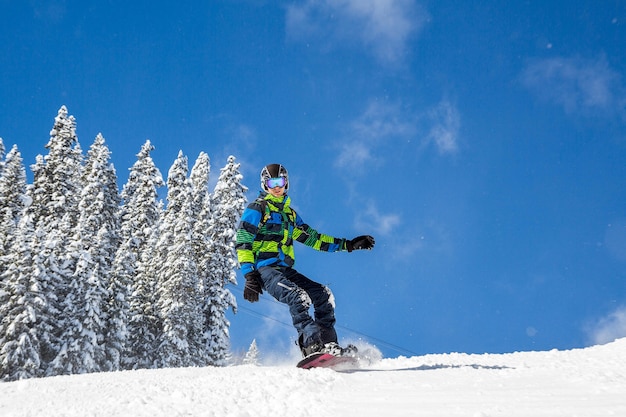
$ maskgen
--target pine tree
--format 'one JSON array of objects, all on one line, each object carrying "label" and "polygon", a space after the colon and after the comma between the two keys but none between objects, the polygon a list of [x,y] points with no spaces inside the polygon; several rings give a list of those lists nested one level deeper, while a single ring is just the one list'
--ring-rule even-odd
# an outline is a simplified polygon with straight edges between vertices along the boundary
[{"label": "pine tree", "polygon": [[205,153],[201,151],[191,171],[190,178],[192,189],[192,204],[193,226],[192,244],[193,244],[195,260],[198,272],[198,277],[203,290],[207,286],[210,264],[210,258],[207,250],[210,245],[210,237],[208,231],[210,226],[211,216],[211,196],[209,192],[210,161],[209,156]]},{"label": "pine tree", "polygon": [[34,176],[34,184],[27,186],[27,198],[30,203],[26,207],[20,223],[16,241],[20,246],[14,245],[12,252],[16,258],[13,263],[24,262],[20,265],[19,274],[31,278],[33,291],[37,296],[34,306],[35,311],[33,315],[35,321],[29,334],[39,343],[39,367],[36,376],[44,376],[48,365],[56,355],[55,347],[60,343],[56,335],[59,326],[55,324],[56,319],[60,317],[57,295],[51,289],[56,287],[50,282],[52,278],[46,271],[50,250],[45,248],[46,232],[45,216],[44,197],[43,198],[45,178],[44,173],[45,164],[43,155],[37,155],[35,164],[31,166]]},{"label": "pine tree", "polygon": [[9,253],[7,267],[2,276],[0,287],[0,350],[0,379],[8,381],[42,376],[40,353],[41,348],[39,337],[42,332],[36,330],[43,325],[39,319],[41,308],[45,302],[41,295],[36,279],[32,260],[35,256],[33,252],[33,244],[34,230],[30,216],[22,216],[16,235]]},{"label": "pine tree", "polygon": [[[12,243],[15,238],[19,219],[27,201],[26,192],[26,175],[22,157],[15,144],[11,151],[6,156],[6,161],[3,161],[4,168],[0,173],[0,283],[2,274],[6,269],[7,259]],[[0,152],[4,149],[0,146]]]},{"label": "pine tree", "polygon": [[[84,190],[80,213],[87,212],[96,200],[98,216],[84,216],[87,220],[86,227],[96,240],[93,246],[89,245],[91,258],[95,263],[104,293],[104,298],[102,302],[102,310],[103,328],[99,337],[98,343],[103,345],[104,353],[99,357],[101,370],[119,370],[121,357],[126,340],[126,323],[128,311],[128,288],[118,288],[118,284],[113,275],[113,263],[120,244],[120,208],[121,198],[118,191],[118,181],[116,171],[110,160],[111,154],[102,135],[98,134],[89,153],[85,169],[85,184],[92,184]],[[94,196],[94,200],[89,196],[95,194],[99,188],[102,192]]]},{"label": "pine tree", "polygon": [[0,176],[2,173],[4,165],[5,151],[5,146],[2,138],[0,136]]},{"label": "pine tree", "polygon": [[225,365],[229,349],[229,328],[230,324],[226,317],[226,311],[230,308],[236,309],[236,301],[233,295],[226,287],[227,283],[236,284],[236,275],[235,270],[237,266],[236,255],[234,247],[236,226],[246,204],[245,193],[247,189],[241,182],[243,177],[239,172],[240,164],[235,164],[235,156],[229,156],[227,165],[222,169],[213,193],[211,206],[213,210],[209,231],[210,239],[210,245],[207,249],[210,255],[210,269],[205,291],[206,304],[204,309],[205,319],[205,330],[207,334],[208,352],[211,365]]},{"label": "pine tree", "polygon": [[258,365],[259,363],[259,353],[256,341],[254,338],[242,362],[242,364],[247,365]]},{"label": "pine tree", "polygon": [[66,314],[66,321],[62,338],[66,343],[61,362],[57,364],[57,373],[71,374],[97,372],[105,362],[103,340],[105,325],[103,310],[104,304],[107,300],[107,288],[110,280],[111,256],[116,250],[118,229],[116,214],[119,204],[118,192],[113,167],[109,165],[110,152],[105,145],[103,135],[98,135],[89,152],[82,178],[83,188],[80,196],[78,221],[69,245],[69,256],[75,268],[73,278],[69,284],[68,294],[63,301]]},{"label": "pine tree", "polygon": [[[138,155],[137,160],[131,169],[129,178],[122,191],[121,228],[120,234],[121,242],[115,258],[113,273],[112,293],[115,301],[124,304],[128,301],[127,335],[126,346],[123,358],[123,367],[127,369],[150,368],[154,366],[156,359],[156,341],[161,328],[154,306],[156,285],[154,274],[148,267],[152,257],[150,251],[158,236],[158,229],[162,210],[157,200],[157,189],[165,185],[161,174],[150,156],[150,152],[155,148],[147,140]],[[124,291],[129,291],[128,299],[123,295]]]},{"label": "pine tree", "polygon": [[30,218],[21,216],[23,209],[29,202],[26,196],[26,176],[22,158],[15,145],[6,157],[6,163],[0,177],[0,214],[1,218],[0,229],[1,250],[0,261],[0,379],[14,380],[38,376],[40,367],[39,344],[36,333],[32,331],[36,321],[36,307],[39,303],[32,272],[32,248],[33,230]]},{"label": "pine tree", "polygon": [[188,170],[187,159],[180,151],[178,157],[170,169],[168,176],[168,204],[161,227],[160,238],[156,249],[160,259],[158,294],[158,308],[163,321],[163,331],[160,338],[159,351],[159,367],[174,367],[204,365],[204,353],[202,313],[200,305],[200,290],[192,243],[192,225],[193,219],[190,181],[186,177]]},{"label": "pine tree", "polygon": [[80,181],[82,154],[75,131],[76,123],[73,116],[68,116],[67,108],[63,105],[59,111],[50,134],[50,139],[46,146],[50,153],[42,158],[38,156],[36,165],[32,168],[35,175],[33,195],[33,203],[37,208],[38,217],[33,219],[37,227],[41,222],[46,223],[48,230],[58,226],[64,216],[75,217],[68,223],[73,225],[77,222],[78,206],[78,199],[82,185]]},{"label": "pine tree", "polygon": [[58,113],[47,146],[49,153],[44,157],[38,156],[33,171],[35,175],[33,186],[28,189],[33,202],[27,211],[28,215],[32,216],[35,232],[34,245],[34,257],[37,285],[42,294],[43,303],[36,331],[43,332],[38,339],[42,345],[41,362],[48,375],[54,375],[58,372],[63,372],[65,352],[70,341],[60,339],[68,318],[71,314],[71,305],[63,302],[68,295],[74,270],[73,256],[68,253],[69,241],[78,219],[78,201],[82,185],[80,181],[82,165],[82,154],[75,131],[76,125],[74,117],[68,115],[66,107],[62,106]]},{"label": "pine tree", "polygon": [[203,316],[202,320],[203,328],[202,327],[204,345],[203,350],[206,359],[210,363],[209,359],[206,355],[210,348],[207,337],[208,333],[206,330],[208,320],[206,313],[208,309],[206,296],[209,285],[211,264],[210,263],[211,257],[209,251],[210,243],[211,207],[211,196],[209,192],[210,162],[209,156],[205,153],[201,151],[191,171],[190,178],[192,186],[192,196],[193,206],[192,210],[193,218],[192,241],[193,253],[197,271],[198,277],[200,296],[199,303],[201,307]]}]

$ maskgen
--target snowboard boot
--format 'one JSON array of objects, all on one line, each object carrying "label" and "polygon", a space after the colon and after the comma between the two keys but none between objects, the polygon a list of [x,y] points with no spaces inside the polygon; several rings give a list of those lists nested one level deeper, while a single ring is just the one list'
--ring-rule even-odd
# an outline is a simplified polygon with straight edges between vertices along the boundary
[{"label": "snowboard boot", "polygon": [[296,342],[297,345],[300,349],[304,358],[315,353],[321,352],[322,351],[324,347],[322,344],[318,343],[314,343],[308,346],[304,346],[303,340],[303,336],[301,334]]},{"label": "snowboard boot", "polygon": [[324,345],[323,350],[324,353],[328,353],[334,356],[345,356],[356,357],[358,350],[354,345],[350,344],[343,348],[336,342],[329,342]]},{"label": "snowboard boot", "polygon": [[308,346],[303,346],[303,339],[301,335],[296,342],[300,349],[304,357],[306,357],[316,353],[328,353],[334,356],[345,356],[356,357],[358,352],[357,347],[349,343],[344,349],[336,342],[330,342],[323,344],[319,343],[315,343]]},{"label": "snowboard boot", "polygon": [[306,347],[301,347],[301,351],[303,355],[303,357],[306,357],[316,353],[319,353],[323,351],[324,346],[320,344],[315,343]]}]

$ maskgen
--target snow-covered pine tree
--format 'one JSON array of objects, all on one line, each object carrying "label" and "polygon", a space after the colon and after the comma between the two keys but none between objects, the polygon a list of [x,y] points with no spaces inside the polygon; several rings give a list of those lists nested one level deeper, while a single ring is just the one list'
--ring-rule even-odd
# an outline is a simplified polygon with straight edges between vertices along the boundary
[{"label": "snow-covered pine tree", "polygon": [[1,136],[0,139],[0,174],[1,176],[2,172],[4,166],[5,150],[6,149],[3,140]]},{"label": "snow-covered pine tree", "polygon": [[[21,274],[29,275],[33,282],[34,292],[37,296],[37,301],[34,305],[35,312],[34,316],[35,322],[30,331],[33,338],[39,341],[39,360],[40,368],[36,376],[45,376],[47,365],[53,360],[57,353],[54,348],[59,343],[56,334],[57,325],[55,321],[60,315],[56,294],[48,289],[55,287],[50,282],[51,278],[46,271],[48,261],[47,257],[50,251],[43,251],[46,238],[45,223],[39,219],[44,219],[43,197],[39,194],[43,194],[45,178],[44,173],[45,164],[43,155],[37,155],[35,164],[31,165],[31,169],[34,174],[34,183],[27,186],[27,198],[29,202],[24,211],[19,227],[17,240],[27,247],[19,247],[11,251],[15,254],[23,252],[24,262],[20,270]],[[30,247],[24,242],[31,242]],[[26,259],[30,253],[30,260]]]},{"label": "snow-covered pine tree", "polygon": [[33,258],[37,258],[33,252],[33,244],[34,230],[30,216],[26,215],[21,217],[20,223],[7,260],[7,268],[3,274],[0,286],[0,339],[0,380],[8,381],[43,376],[40,360],[40,347],[39,335],[46,333],[39,317],[45,300],[40,297],[40,293],[34,270]]},{"label": "snow-covered pine tree", "polygon": [[212,213],[211,224],[209,229],[210,243],[208,250],[211,257],[208,280],[205,290],[206,303],[205,308],[205,322],[210,363],[217,366],[225,364],[230,346],[229,331],[230,324],[226,317],[226,311],[230,308],[236,309],[236,299],[226,287],[228,283],[236,284],[236,274],[235,270],[237,266],[236,254],[234,249],[236,228],[237,224],[246,204],[245,192],[247,188],[241,182],[243,177],[239,171],[240,164],[235,163],[235,156],[229,156],[227,165],[221,171],[212,196]]},{"label": "snow-covered pine tree", "polygon": [[15,144],[10,152],[6,155],[6,161],[3,160],[4,168],[0,173],[0,282],[2,282],[2,274],[6,269],[8,255],[10,255],[10,249],[15,238],[19,219],[27,201],[26,194],[26,175],[22,157]]},{"label": "snow-covered pine tree", "polygon": [[188,168],[187,158],[181,151],[169,171],[167,183],[168,187],[167,206],[163,219],[157,250],[159,284],[157,290],[158,308],[163,324],[163,330],[159,339],[159,367],[178,367],[204,365],[203,323],[200,288],[192,243],[193,214],[192,209],[191,183],[187,178]]},{"label": "snow-covered pine tree", "polygon": [[68,224],[74,226],[78,218],[78,200],[82,186],[80,182],[81,172],[82,154],[76,133],[76,123],[74,117],[69,115],[66,107],[62,106],[59,110],[50,133],[50,140],[45,146],[48,150],[48,155],[43,156],[43,161],[38,161],[33,170],[36,177],[32,194],[33,202],[37,209],[38,218],[33,219],[37,224],[46,223],[48,230],[58,226],[64,216],[74,216]]},{"label": "snow-covered pine tree", "polygon": [[[105,290],[105,297],[102,301],[102,310],[103,328],[98,342],[103,345],[104,352],[100,359],[100,369],[106,371],[119,370],[121,357],[126,341],[126,322],[129,308],[128,301],[128,288],[117,288],[118,283],[113,277],[113,265],[117,251],[120,246],[120,207],[121,199],[118,189],[118,180],[116,170],[110,161],[111,153],[102,135],[98,134],[89,152],[85,170],[85,184],[93,183],[91,194],[100,187],[102,193],[97,196],[98,205],[101,211],[101,215],[93,218],[98,223],[93,223],[89,229],[96,232],[97,247],[91,249],[90,254],[98,269],[102,285]],[[84,203],[89,204],[88,192],[84,192]],[[82,205],[80,211],[87,211]]]},{"label": "snow-covered pine tree", "polygon": [[242,364],[245,365],[258,365],[259,361],[259,353],[256,341],[254,338],[246,354],[243,359]]},{"label": "snow-covered pine tree", "polygon": [[202,350],[206,353],[209,349],[208,341],[206,338],[207,333],[205,330],[208,318],[204,316],[207,311],[206,298],[207,290],[209,286],[210,268],[210,254],[209,250],[210,244],[211,200],[211,196],[209,192],[210,162],[209,155],[201,151],[191,171],[190,178],[192,189],[192,211],[193,217],[192,244],[200,288],[200,304],[203,312],[203,329],[205,346]]},{"label": "snow-covered pine tree", "polygon": [[[121,198],[119,193],[117,173],[114,166],[111,162],[111,153],[102,135],[98,134],[88,154],[88,159],[84,170],[92,175],[85,175],[85,183],[94,183],[93,190],[97,190],[99,185],[101,192],[97,197],[101,210],[101,215],[93,218],[99,221],[99,225],[94,223],[90,229],[94,231],[97,226],[96,238],[97,246],[90,250],[91,257],[97,267],[105,297],[101,302],[103,326],[98,342],[103,348],[102,355],[98,358],[101,370],[119,370],[119,355],[111,352],[121,352],[123,348],[124,336],[126,328],[124,322],[121,330],[117,324],[120,314],[114,308],[118,306],[110,301],[116,296],[111,294],[113,262],[120,244],[120,208]],[[84,203],[90,205],[90,198],[83,198]],[[110,360],[110,356],[117,356],[113,364]],[[87,210],[81,206],[81,211]]]},{"label": "snow-covered pine tree", "polygon": [[205,288],[209,269],[209,258],[207,248],[209,247],[210,237],[207,231],[209,230],[211,217],[211,197],[209,192],[210,160],[208,154],[201,152],[198,157],[191,171],[190,178],[192,189],[192,207],[193,223],[192,242],[199,281],[203,289]]},{"label": "snow-covered pine tree", "polygon": [[28,189],[32,202],[27,214],[32,216],[35,231],[34,248],[35,257],[34,262],[39,266],[34,269],[39,290],[44,301],[38,318],[37,331],[45,332],[38,338],[42,345],[40,358],[47,375],[53,375],[63,371],[63,361],[64,351],[71,341],[61,339],[67,317],[71,315],[72,306],[64,302],[69,292],[69,285],[74,271],[73,258],[68,252],[69,240],[78,219],[78,203],[81,187],[82,154],[75,131],[76,125],[74,117],[68,115],[67,108],[63,105],[59,111],[50,134],[50,139],[46,147],[49,151],[48,155],[37,158],[37,163],[33,166],[34,178],[33,186]]},{"label": "snow-covered pine tree", "polygon": [[[150,152],[155,148],[147,140],[137,156],[137,160],[130,170],[129,178],[122,191],[120,246],[115,257],[111,287],[112,302],[118,304],[110,308],[119,313],[118,320],[124,320],[124,310],[128,303],[127,333],[126,348],[121,362],[125,369],[153,368],[156,358],[156,339],[161,330],[160,324],[154,308],[156,283],[154,274],[145,266],[150,259],[151,246],[158,236],[158,227],[162,210],[158,202],[157,189],[165,185],[161,174],[150,156]],[[128,297],[124,294],[128,291]]]},{"label": "snow-covered pine tree", "polygon": [[114,168],[109,163],[110,153],[104,142],[103,136],[99,133],[90,149],[83,171],[82,182],[83,186],[79,202],[79,215],[77,224],[70,240],[68,256],[73,257],[71,263],[76,266],[73,278],[69,285],[68,295],[64,298],[64,306],[67,313],[62,340],[67,341],[57,373],[76,374],[100,371],[105,360],[104,345],[105,320],[103,316],[103,307],[107,300],[107,288],[109,284],[112,255],[116,252],[118,240],[117,212],[119,208],[119,200]]},{"label": "snow-covered pine tree", "polygon": [[33,228],[29,217],[21,216],[24,207],[29,204],[26,194],[26,176],[22,158],[17,146],[13,146],[6,158],[4,169],[0,175],[0,236],[2,248],[0,254],[0,318],[0,380],[15,380],[38,376],[40,364],[39,355],[39,343],[36,332],[32,331],[36,322],[36,307],[39,303],[32,272],[32,250]]}]

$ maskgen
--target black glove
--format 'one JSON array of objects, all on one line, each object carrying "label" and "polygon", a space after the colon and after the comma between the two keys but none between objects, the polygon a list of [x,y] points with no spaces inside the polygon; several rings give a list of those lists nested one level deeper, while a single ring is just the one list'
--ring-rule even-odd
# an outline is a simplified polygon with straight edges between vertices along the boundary
[{"label": "black glove", "polygon": [[261,279],[260,274],[257,270],[255,270],[245,274],[246,283],[245,283],[243,295],[245,300],[253,303],[259,300],[259,295],[263,293],[262,288],[262,283]]},{"label": "black glove", "polygon": [[369,235],[363,235],[355,238],[351,240],[346,240],[346,248],[350,253],[354,250],[359,250],[364,249],[369,250],[373,248],[375,244],[375,241],[373,237]]}]

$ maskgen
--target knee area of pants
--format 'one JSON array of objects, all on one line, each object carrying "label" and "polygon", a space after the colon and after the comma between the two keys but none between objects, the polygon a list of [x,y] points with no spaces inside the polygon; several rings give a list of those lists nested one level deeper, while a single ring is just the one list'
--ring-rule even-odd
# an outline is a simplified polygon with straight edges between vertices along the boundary
[{"label": "knee area of pants", "polygon": [[306,308],[309,308],[312,304],[312,300],[308,294],[305,291],[300,289],[296,291],[301,302]]},{"label": "knee area of pants", "polygon": [[324,290],[326,293],[328,297],[328,302],[333,306],[331,307],[335,308],[335,299],[333,294],[329,287],[325,286],[324,285]]}]

